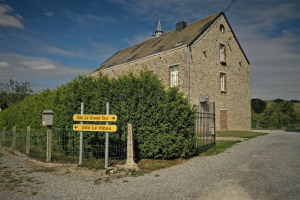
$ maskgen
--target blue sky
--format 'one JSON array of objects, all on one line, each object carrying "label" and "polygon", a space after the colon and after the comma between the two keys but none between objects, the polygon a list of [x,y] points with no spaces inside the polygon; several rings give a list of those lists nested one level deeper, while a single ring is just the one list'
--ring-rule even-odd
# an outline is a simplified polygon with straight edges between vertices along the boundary
[{"label": "blue sky", "polygon": [[[37,91],[48,88],[53,89],[71,80],[80,74],[86,74],[94,70],[103,62],[117,51],[147,39],[153,35],[160,19],[164,32],[173,30],[177,21],[184,20],[189,23],[226,9],[232,0],[187,0],[183,1],[171,0],[104,0],[100,1],[86,0],[0,0],[0,83],[6,83],[11,79],[21,82],[29,81],[33,85],[32,89]],[[238,0],[226,13],[228,20],[251,64],[251,98],[259,98],[265,100],[280,98],[287,100],[295,99],[300,100],[300,0]]]}]

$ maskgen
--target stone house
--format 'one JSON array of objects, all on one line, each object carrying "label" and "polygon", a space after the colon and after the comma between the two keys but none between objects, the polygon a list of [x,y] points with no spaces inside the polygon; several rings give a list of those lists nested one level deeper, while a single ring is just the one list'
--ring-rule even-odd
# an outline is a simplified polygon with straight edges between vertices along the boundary
[{"label": "stone house", "polygon": [[116,77],[125,73],[132,72],[137,74],[140,70],[147,69],[160,76],[165,86],[168,87],[178,86],[192,105],[199,105],[200,101],[204,97],[208,97],[210,102],[215,102],[216,112],[216,130],[250,130],[251,119],[250,86],[250,64],[233,31],[223,11],[188,24],[184,20],[177,23],[174,30],[164,33],[163,32],[159,21],[154,37],[119,51],[114,54],[89,75],[96,75],[99,70],[110,77]]}]

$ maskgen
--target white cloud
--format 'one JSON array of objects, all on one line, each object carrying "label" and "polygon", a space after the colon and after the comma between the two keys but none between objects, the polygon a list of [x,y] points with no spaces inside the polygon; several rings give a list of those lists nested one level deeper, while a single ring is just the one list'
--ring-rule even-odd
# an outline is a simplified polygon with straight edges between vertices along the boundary
[{"label": "white cloud", "polygon": [[8,68],[9,66],[10,65],[6,62],[2,61],[1,63],[0,61],[0,69],[1,67],[4,68]]},{"label": "white cloud", "polygon": [[67,17],[72,20],[79,24],[84,25],[90,26],[94,26],[94,21],[97,21],[97,26],[101,26],[102,27],[110,23],[116,22],[117,21],[113,18],[106,16],[101,15],[87,14],[79,14],[75,12],[71,11],[67,11],[65,12]]},{"label": "white cloud", "polygon": [[88,44],[91,46],[92,52],[89,52],[90,58],[94,59],[98,58],[99,59],[104,59],[110,56],[118,51],[120,49],[118,49],[112,45],[108,43],[96,42],[89,42]]},{"label": "white cloud", "polygon": [[[210,0],[201,0],[201,2],[198,0],[186,0],[182,1],[166,0],[153,1],[145,0],[108,0],[111,2],[120,4],[120,6],[131,14],[137,16],[141,20],[161,20],[163,28],[167,28],[164,30],[171,30],[175,29],[175,23],[181,20],[189,22],[189,20],[197,20],[220,11],[225,8],[229,3],[222,0],[215,0],[212,4]],[[166,23],[166,26],[163,24]]]},{"label": "white cloud", "polygon": [[131,38],[125,38],[121,40],[123,41],[129,45],[130,46],[141,42],[152,38],[152,35],[154,35],[154,30],[153,32],[147,31],[149,32],[146,32],[138,34],[133,35]]},{"label": "white cloud", "polygon": [[6,5],[1,5],[0,3],[0,25],[3,26],[10,26],[12,27],[24,29],[25,28],[20,19],[24,18],[18,14],[16,14],[16,17],[6,14],[12,12],[13,10],[10,6]]},{"label": "white cloud", "polygon": [[48,11],[46,11],[45,14],[45,16],[51,17],[54,16],[54,12]]},{"label": "white cloud", "polygon": [[81,55],[74,52],[70,51],[54,46],[43,45],[41,48],[43,51],[51,53],[57,55],[71,57],[79,57],[77,56]]},{"label": "white cloud", "polygon": [[[299,8],[298,4],[292,1],[285,3],[279,1],[273,5],[259,4],[248,5],[243,4],[237,5],[228,16],[229,21],[251,64],[251,94],[252,98],[260,98],[266,100],[270,100],[278,98],[282,98],[286,100],[296,99],[300,99],[300,78],[300,69],[299,65],[300,61],[300,49],[298,48],[300,43],[299,30],[298,26],[291,26],[292,23],[299,23],[300,16],[297,15]],[[247,6],[252,6],[252,12],[242,12]]]},{"label": "white cloud", "polygon": [[41,70],[52,70],[56,69],[55,65],[52,64],[48,61],[23,61],[22,64],[30,68],[30,69]]},{"label": "white cloud", "polygon": [[1,68],[0,73],[0,82],[4,83],[9,81],[10,78],[19,82],[23,82],[28,81],[33,85],[32,89],[35,91],[39,91],[47,88],[54,89],[58,86],[62,85],[76,77],[80,74],[87,74],[92,71],[82,66],[70,66],[66,65],[47,59],[39,57],[34,57],[11,53],[0,53],[0,57],[1,63],[4,62],[9,63],[9,68]]},{"label": "white cloud", "polygon": [[24,18],[20,15],[18,14],[17,14],[16,13],[16,17],[21,20]]}]

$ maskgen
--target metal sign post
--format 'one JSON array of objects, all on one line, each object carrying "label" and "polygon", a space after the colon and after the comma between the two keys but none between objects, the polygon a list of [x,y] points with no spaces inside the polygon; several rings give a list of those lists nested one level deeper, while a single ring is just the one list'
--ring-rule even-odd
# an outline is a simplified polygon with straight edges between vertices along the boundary
[{"label": "metal sign post", "polygon": [[[106,136],[105,149],[105,168],[108,168],[108,159],[109,143],[109,136],[108,132],[106,132]],[[109,102],[107,102],[106,105],[106,115],[109,115]],[[108,122],[106,122],[106,125],[108,125]]]},{"label": "metal sign post", "polygon": [[[73,120],[76,121],[80,121],[80,124],[74,124],[73,126],[73,130],[76,131],[80,131],[80,145],[79,160],[79,164],[82,164],[83,141],[83,133],[82,131],[105,132],[106,132],[105,153],[105,168],[109,167],[108,166],[108,157],[109,151],[108,153],[109,147],[109,132],[116,132],[117,130],[117,126],[115,125],[109,125],[109,122],[114,122],[118,119],[116,115],[109,115],[109,102],[106,103],[106,115],[90,114],[83,114],[84,112],[84,104],[85,103],[81,102],[81,115],[77,114],[73,115]],[[105,125],[97,124],[83,124],[83,121],[91,121],[95,122],[97,121],[102,122],[106,122],[106,124]]]},{"label": "metal sign post", "polygon": [[[80,131],[80,145],[79,160],[79,164],[82,164],[82,159],[83,145],[83,133],[84,132]],[[84,112],[84,104],[85,103],[81,102],[81,114],[85,113]],[[81,121],[80,124],[83,124],[83,121]]]}]

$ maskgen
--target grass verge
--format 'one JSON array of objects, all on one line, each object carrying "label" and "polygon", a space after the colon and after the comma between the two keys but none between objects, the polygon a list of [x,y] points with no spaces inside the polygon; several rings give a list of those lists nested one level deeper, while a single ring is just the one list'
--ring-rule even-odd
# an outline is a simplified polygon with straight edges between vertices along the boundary
[{"label": "grass verge", "polygon": [[[86,167],[91,170],[91,169],[98,170],[105,169],[105,159],[83,159],[83,160],[82,164],[78,165],[78,167]],[[109,159],[110,166],[119,165],[125,164],[126,160],[119,160]]]},{"label": "grass verge", "polygon": [[257,132],[247,131],[218,131],[216,134],[217,137],[233,137],[246,138],[250,139],[251,138],[255,138],[255,137],[267,135],[268,133]]},{"label": "grass verge", "polygon": [[164,160],[146,159],[141,159],[138,163],[139,167],[143,170],[149,171],[150,172],[155,171],[157,170],[166,168],[180,164],[181,164],[187,161],[186,159],[183,159],[179,158],[181,159],[169,160]]},{"label": "grass verge", "polygon": [[210,156],[219,154],[223,152],[228,148],[229,148],[238,143],[242,141],[238,140],[231,141],[227,140],[219,140],[221,141],[217,141],[215,146],[210,148],[205,151],[200,153],[199,156]]}]

